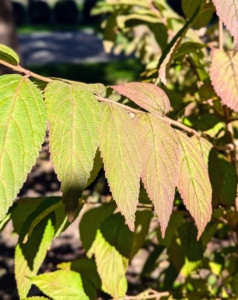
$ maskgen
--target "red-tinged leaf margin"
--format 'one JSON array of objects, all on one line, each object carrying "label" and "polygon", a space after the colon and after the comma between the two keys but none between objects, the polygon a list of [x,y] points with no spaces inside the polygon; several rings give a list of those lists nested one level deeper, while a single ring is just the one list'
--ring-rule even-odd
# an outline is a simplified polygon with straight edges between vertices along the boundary
[{"label": "red-tinged leaf margin", "polygon": [[155,207],[155,211],[158,216],[161,228],[163,238],[172,212],[175,190],[178,178],[178,164],[179,144],[179,140],[177,135],[173,128],[164,121],[151,114],[143,113],[136,114],[135,122],[139,130],[141,142],[142,154],[142,172],[141,177],[149,197],[152,201]]},{"label": "red-tinged leaf margin", "polygon": [[126,222],[131,230],[134,231],[134,225],[136,208],[138,203],[140,183],[141,161],[141,156],[139,138],[134,122],[126,111],[115,104],[111,103],[100,103],[102,113],[101,115],[100,138],[100,143],[99,147],[103,161],[106,175],[112,194],[122,215],[124,215]]},{"label": "red-tinged leaf margin", "polygon": [[170,107],[170,103],[168,97],[164,91],[160,88],[154,84],[142,82],[132,82],[110,87],[112,88],[120,94],[128,98],[134,102],[141,107],[152,113],[158,114],[159,115],[163,115],[169,112]]},{"label": "red-tinged leaf margin", "polygon": [[209,221],[211,217],[212,211],[212,190],[209,178],[207,167],[203,157],[193,140],[180,131],[176,130],[180,141],[179,162],[179,169],[178,188],[185,205],[195,220],[198,230],[198,235],[197,239],[199,239],[206,225]]},{"label": "red-tinged leaf margin", "polygon": [[237,47],[238,39],[238,2],[234,0],[213,0],[213,2],[215,6],[217,14],[221,20],[225,25],[230,32],[233,37],[234,37],[234,41]]},{"label": "red-tinged leaf margin", "polygon": [[227,53],[222,50],[217,49],[213,51],[211,68],[210,69],[210,75],[212,84],[216,92],[221,99],[221,102],[229,107],[238,113],[238,52],[227,52]]}]

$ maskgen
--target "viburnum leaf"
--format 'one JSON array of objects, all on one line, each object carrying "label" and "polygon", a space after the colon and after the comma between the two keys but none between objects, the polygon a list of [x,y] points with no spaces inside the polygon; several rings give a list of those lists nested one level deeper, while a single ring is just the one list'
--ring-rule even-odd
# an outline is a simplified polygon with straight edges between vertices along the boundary
[{"label": "viburnum leaf", "polygon": [[118,213],[113,215],[112,215],[105,219],[101,226],[97,231],[96,238],[92,246],[92,250],[95,256],[97,266],[97,270],[99,274],[102,281],[103,290],[110,294],[116,299],[124,296],[127,288],[127,284],[126,280],[125,275],[132,246],[133,233],[131,232],[125,224],[122,216]]},{"label": "viburnum leaf", "polygon": [[0,220],[4,218],[8,210],[20,189],[35,162],[44,139],[46,127],[46,109],[41,95],[39,91],[29,79],[29,78],[18,75],[5,75],[0,77],[0,92],[1,96],[0,101],[0,185]]},{"label": "viburnum leaf", "polygon": [[161,81],[165,86],[166,82],[167,73],[170,67],[172,61],[176,52],[180,46],[182,41],[184,37],[196,18],[199,13],[199,7],[198,7],[191,18],[185,24],[178,32],[167,46],[163,52],[160,58],[158,65],[158,71],[159,77]]},{"label": "viburnum leaf", "polygon": [[[51,214],[41,221],[36,227],[34,233],[28,240],[25,244],[20,241],[17,245],[15,251],[15,276],[17,284],[18,292],[21,299],[25,299],[31,287],[32,283],[27,276],[32,276],[36,275],[42,263],[45,258],[46,253],[50,245],[55,233],[54,226],[54,216]],[[20,234],[20,240],[22,231],[25,236],[25,228],[23,228]]]},{"label": "viburnum leaf", "polygon": [[59,270],[54,272],[42,274],[37,276],[31,276],[30,278],[33,284],[35,285],[45,294],[53,299],[62,300],[66,299],[83,300],[92,300],[96,299],[96,292],[92,284],[85,278],[78,273],[70,270]]},{"label": "viburnum leaf", "polygon": [[0,44],[0,60],[2,60],[9,63],[13,65],[18,65],[19,63],[19,58],[17,54],[10,48],[2,44]]},{"label": "viburnum leaf", "polygon": [[152,201],[155,207],[155,211],[158,216],[161,227],[162,235],[163,237],[172,211],[176,184],[178,179],[178,164],[179,140],[175,131],[164,121],[151,114],[140,113],[135,117],[135,122],[139,130],[141,142],[142,154],[142,180],[149,197]]},{"label": "viburnum leaf", "polygon": [[78,206],[78,200],[81,196],[82,191],[84,190],[88,181],[93,166],[95,154],[98,147],[99,140],[98,135],[98,131],[100,116],[99,105],[94,95],[89,91],[77,85],[72,85],[59,81],[53,81],[48,84],[45,93],[50,129],[50,144],[51,158],[57,174],[62,184],[61,188],[63,192],[63,201],[65,205],[66,212],[70,221],[73,220],[75,211]]},{"label": "viburnum leaf", "polygon": [[216,92],[221,99],[222,103],[226,105],[238,113],[238,56],[237,52],[225,52],[222,50],[217,49],[213,51],[211,68],[210,69],[210,73],[212,84]]},{"label": "viburnum leaf", "polygon": [[126,111],[115,104],[100,103],[102,110],[100,133],[100,146],[99,146],[103,160],[105,171],[113,197],[114,198],[121,213],[125,216],[126,222],[131,230],[134,231],[134,224],[136,208],[138,202],[140,182],[141,162],[141,158],[140,145],[137,131],[134,123]]},{"label": "viburnum leaf", "polygon": [[132,82],[116,86],[110,86],[120,94],[128,98],[134,102],[138,105],[150,112],[160,115],[163,115],[169,112],[170,107],[170,103],[168,98],[166,94],[162,89],[155,85],[150,83],[136,82]]},{"label": "viburnum leaf", "polygon": [[207,168],[205,161],[196,145],[192,139],[188,137],[180,131],[176,131],[178,134],[180,142],[179,161],[179,169],[178,188],[182,198],[187,208],[195,220],[196,224],[198,228],[198,238],[200,237],[208,221],[210,220],[212,211],[211,203],[212,201],[212,191]]},{"label": "viburnum leaf", "polygon": [[226,26],[229,31],[234,38],[234,41],[236,45],[238,41],[238,2],[233,0],[213,0],[213,2],[215,6],[217,14],[221,20]]}]

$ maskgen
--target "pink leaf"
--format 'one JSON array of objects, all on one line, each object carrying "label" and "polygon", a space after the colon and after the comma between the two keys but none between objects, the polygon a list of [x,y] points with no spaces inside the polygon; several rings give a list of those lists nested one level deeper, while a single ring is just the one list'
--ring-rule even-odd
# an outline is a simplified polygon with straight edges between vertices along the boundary
[{"label": "pink leaf", "polygon": [[128,98],[134,102],[138,105],[150,112],[160,115],[164,115],[169,111],[170,107],[170,103],[168,98],[164,91],[156,85],[149,83],[132,82],[121,85],[115,86],[110,86],[120,94]]},{"label": "pink leaf", "polygon": [[221,20],[226,26],[229,31],[234,38],[235,42],[235,45],[238,41],[238,2],[234,0],[213,0],[213,2],[216,8],[217,14]]},{"label": "pink leaf", "polygon": [[213,53],[212,62],[210,71],[210,75],[212,83],[216,92],[221,99],[222,103],[226,105],[238,113],[238,56],[236,52],[229,52],[227,53],[221,50],[216,49]]}]

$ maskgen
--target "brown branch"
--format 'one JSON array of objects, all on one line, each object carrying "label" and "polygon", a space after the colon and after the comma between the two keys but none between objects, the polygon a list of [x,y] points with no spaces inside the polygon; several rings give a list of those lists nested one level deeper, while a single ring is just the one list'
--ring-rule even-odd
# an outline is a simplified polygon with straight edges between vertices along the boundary
[{"label": "brown branch", "polygon": [[35,73],[25,69],[19,65],[15,66],[2,60],[0,60],[0,64],[4,65],[17,72],[22,73],[23,73],[28,76],[33,77],[45,82],[49,82],[48,83],[52,81],[52,79],[41,76]]},{"label": "brown branch", "polygon": [[[201,134],[193,129],[177,121],[173,120],[166,116],[164,116],[156,115],[156,116],[164,121],[165,121],[171,125],[172,125],[181,129],[192,135],[194,135],[198,137],[201,137]],[[121,103],[105,98],[99,95],[96,95],[97,100],[101,102],[105,102],[110,103],[117,105],[126,110],[134,114],[141,113],[142,111],[135,109]]]}]

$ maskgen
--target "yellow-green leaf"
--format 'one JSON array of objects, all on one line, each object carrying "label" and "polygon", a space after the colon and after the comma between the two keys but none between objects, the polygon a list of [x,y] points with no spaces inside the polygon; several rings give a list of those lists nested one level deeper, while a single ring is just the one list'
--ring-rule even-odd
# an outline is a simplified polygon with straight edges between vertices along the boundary
[{"label": "yellow-green leaf", "polygon": [[132,82],[130,83],[126,83],[122,85],[114,86],[110,86],[120,94],[128,98],[134,102],[138,105],[150,112],[160,115],[163,115],[169,112],[170,107],[170,103],[168,98],[166,94],[162,89],[155,85],[150,83],[141,82]]},{"label": "yellow-green leaf", "polygon": [[179,169],[178,180],[178,188],[182,198],[187,208],[195,220],[198,230],[198,239],[203,231],[207,223],[210,219],[212,210],[211,204],[212,200],[212,190],[209,178],[207,167],[203,157],[200,152],[193,140],[181,132],[177,131],[179,139],[180,148],[179,155],[179,161],[178,165]]},{"label": "yellow-green leaf", "polygon": [[115,104],[111,104],[101,103],[102,110],[100,134],[100,146],[99,146],[103,160],[105,171],[113,197],[114,198],[121,213],[125,216],[126,222],[131,230],[134,230],[134,224],[136,207],[138,203],[140,180],[141,164],[140,145],[137,131],[134,123],[127,112]]},{"label": "yellow-green leaf", "polygon": [[124,296],[127,289],[127,282],[125,277],[125,273],[128,265],[128,260],[131,251],[133,234],[124,223],[123,217],[118,213],[108,217],[97,231],[96,238],[92,246],[92,252],[94,253],[97,266],[97,270],[99,274],[102,281],[103,290],[112,295],[116,299]]},{"label": "yellow-green leaf", "polygon": [[2,44],[0,44],[0,60],[4,61],[13,65],[18,65],[19,63],[19,58],[17,54],[10,48]]},{"label": "yellow-green leaf", "polygon": [[46,87],[45,95],[50,126],[50,148],[52,161],[59,179],[62,183],[61,188],[63,192],[63,200],[69,220],[73,220],[75,211],[78,205],[78,200],[81,196],[82,192],[86,187],[93,165],[95,154],[98,147],[98,129],[100,118],[100,114],[98,102],[91,92],[77,85],[72,85],[59,81],[53,81]]},{"label": "yellow-green leaf", "polygon": [[221,99],[222,103],[226,105],[238,113],[238,53],[233,51],[229,52],[226,52],[222,50],[217,49],[213,51],[211,68],[210,73],[212,84],[216,92]]},{"label": "yellow-green leaf", "polygon": [[36,227],[34,233],[28,240],[26,244],[19,242],[16,247],[15,254],[15,276],[17,283],[18,292],[21,299],[25,299],[32,284],[32,283],[27,276],[35,276],[37,273],[45,257],[47,251],[49,247],[54,236],[54,230],[53,219],[51,215],[40,222]]},{"label": "yellow-green leaf", "polygon": [[[91,300],[96,299],[96,294],[94,289],[92,285],[87,279],[83,279],[80,274],[70,270],[60,270],[50,273],[46,273],[41,275],[35,276],[31,276],[30,279],[34,285],[35,285],[45,294],[55,300],[63,300],[67,299],[80,300]],[[90,293],[88,296],[85,290]],[[88,289],[91,288],[91,290]]]},{"label": "yellow-green leaf", "polygon": [[29,78],[18,75],[5,75],[0,77],[0,129],[0,205],[0,219],[3,219],[25,180],[36,160],[44,138],[46,127],[46,111],[42,96],[39,91],[29,79]]},{"label": "yellow-green leaf", "polygon": [[175,189],[178,177],[178,165],[179,141],[175,131],[164,121],[151,114],[140,113],[135,117],[135,122],[139,130],[142,150],[142,180],[149,197],[152,201],[155,207],[155,211],[158,216],[162,232],[162,236],[164,236],[169,219],[172,212]]}]

